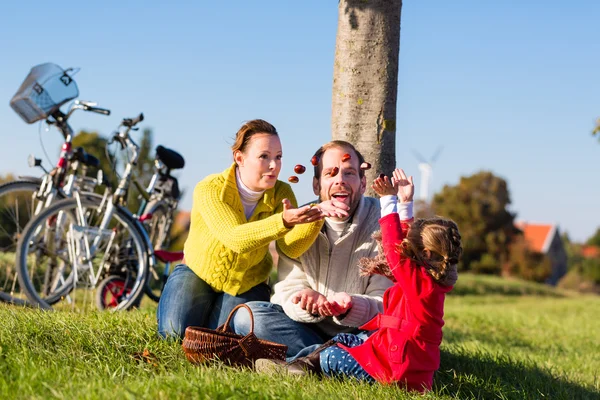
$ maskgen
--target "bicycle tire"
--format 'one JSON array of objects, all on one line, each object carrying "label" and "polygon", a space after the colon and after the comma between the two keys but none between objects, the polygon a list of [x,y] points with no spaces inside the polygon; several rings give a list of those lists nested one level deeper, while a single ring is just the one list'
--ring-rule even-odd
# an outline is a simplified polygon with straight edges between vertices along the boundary
[{"label": "bicycle tire", "polygon": [[[169,245],[170,233],[170,229],[173,220],[169,206],[162,201],[158,200],[152,202],[147,205],[146,209],[152,214],[152,218],[144,222],[144,226],[148,232],[149,237],[154,249],[162,249]],[[164,270],[165,266],[156,262],[154,269],[149,272],[149,276],[144,291],[147,296],[155,302],[159,302],[166,280]]]},{"label": "bicycle tire", "polygon": [[[131,288],[126,277],[115,275],[109,275],[99,283],[96,293],[96,305],[98,309],[102,310],[115,308],[118,304],[118,299],[130,292]],[[137,303],[134,304],[134,307],[139,307],[140,297]]]},{"label": "bicycle tire", "polygon": [[[99,229],[98,225],[104,216],[102,197],[91,193],[80,193],[76,197],[57,201],[42,211],[27,224],[17,245],[17,260],[18,277],[21,288],[31,303],[43,309],[52,309],[51,304],[67,302],[72,304],[72,308],[78,308],[77,295],[80,288],[96,290],[102,277],[113,274],[132,273],[134,282],[130,293],[122,298],[113,310],[126,310],[139,303],[148,277],[148,251],[146,242],[139,230],[138,223],[128,211],[116,206],[107,229]],[[92,253],[91,249],[96,243],[99,251]],[[85,306],[88,291],[83,292]]]},{"label": "bicycle tire", "polygon": [[34,198],[35,194],[39,191],[42,180],[38,178],[20,178],[0,185],[0,301],[18,305],[29,305],[26,296],[20,291],[15,264],[17,239],[21,234],[23,229],[29,221],[37,207]]},{"label": "bicycle tire", "polygon": [[146,207],[147,212],[152,214],[152,218],[144,222],[144,227],[146,227],[149,237],[154,249],[166,249],[170,243],[170,229],[173,221],[173,217],[171,209],[164,201],[156,200],[149,203]]}]

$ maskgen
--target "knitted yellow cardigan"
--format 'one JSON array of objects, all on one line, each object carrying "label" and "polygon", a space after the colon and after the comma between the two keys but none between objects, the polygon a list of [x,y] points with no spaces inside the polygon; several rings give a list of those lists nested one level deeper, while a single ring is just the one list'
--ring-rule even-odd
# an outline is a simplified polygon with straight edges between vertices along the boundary
[{"label": "knitted yellow cardigan", "polygon": [[222,173],[210,175],[197,184],[194,191],[190,231],[184,247],[185,261],[190,268],[216,291],[235,295],[243,293],[267,279],[273,266],[273,261],[267,247],[271,241],[276,240],[280,250],[292,258],[297,258],[309,248],[318,235],[323,223],[322,221],[298,225],[290,229],[284,227],[282,214],[283,210],[282,200],[287,197],[295,208],[297,201],[289,184],[277,180],[274,188],[267,190],[259,201],[250,219],[246,219],[236,183],[235,163]]}]

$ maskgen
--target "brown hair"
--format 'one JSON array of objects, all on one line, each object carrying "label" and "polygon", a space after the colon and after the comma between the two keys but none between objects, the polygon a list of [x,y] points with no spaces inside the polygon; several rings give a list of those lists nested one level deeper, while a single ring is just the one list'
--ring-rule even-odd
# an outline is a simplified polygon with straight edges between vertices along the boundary
[{"label": "brown hair", "polygon": [[334,148],[346,149],[355,153],[358,159],[359,173],[359,177],[362,178],[364,177],[364,170],[360,169],[361,164],[364,162],[364,158],[360,152],[350,143],[342,140],[334,140],[325,144],[318,149],[315,153],[313,157],[317,159],[318,162],[316,166],[314,166],[314,177],[319,179],[322,171],[322,161],[321,163],[322,156],[325,152],[327,150]]},{"label": "brown hair", "polygon": [[[414,261],[419,265],[424,267],[435,280],[440,284],[446,286],[452,286],[456,283],[457,277],[457,264],[462,254],[461,237],[457,226],[454,221],[437,217],[426,219],[417,219],[411,226],[406,237],[400,245],[400,250],[404,257],[408,258]],[[425,249],[430,252],[430,257],[426,258],[424,254]]]},{"label": "brown hair", "polygon": [[236,134],[235,140],[231,148],[234,153],[239,150],[243,153],[245,150],[252,136],[256,134],[262,133],[274,135],[278,136],[278,133],[275,127],[271,124],[261,119],[253,119],[255,120],[248,121],[243,124]]}]

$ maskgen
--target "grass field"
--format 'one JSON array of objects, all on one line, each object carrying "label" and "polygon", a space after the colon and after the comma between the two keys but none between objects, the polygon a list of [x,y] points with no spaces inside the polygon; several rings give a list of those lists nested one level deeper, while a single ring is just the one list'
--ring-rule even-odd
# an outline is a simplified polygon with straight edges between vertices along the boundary
[{"label": "grass field", "polygon": [[156,336],[155,305],[144,302],[141,310],[126,313],[90,312],[86,313],[46,312],[0,304],[0,398],[65,398],[92,399],[101,398],[162,399],[185,398],[214,399],[399,399],[420,398],[545,399],[600,399],[600,298],[557,291],[542,285],[485,277],[462,275],[455,291],[447,300],[441,368],[435,376],[435,389],[424,396],[405,392],[396,387],[362,384],[350,381],[320,380],[316,378],[275,378],[219,365],[197,367],[188,363],[179,344],[161,341]]}]

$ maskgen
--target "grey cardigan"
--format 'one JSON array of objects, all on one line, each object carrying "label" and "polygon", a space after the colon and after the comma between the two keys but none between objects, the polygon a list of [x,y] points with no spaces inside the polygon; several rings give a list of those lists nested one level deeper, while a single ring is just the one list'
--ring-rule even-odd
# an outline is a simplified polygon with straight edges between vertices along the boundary
[{"label": "grey cardigan", "polygon": [[[394,284],[388,279],[379,275],[363,277],[359,275],[358,262],[361,257],[374,257],[378,252],[376,243],[370,235],[379,228],[379,220],[381,213],[380,204],[377,199],[363,196],[348,228],[334,244],[330,244],[326,234],[322,230],[310,249],[297,259],[291,259],[279,251],[278,274],[279,281],[274,288],[274,294],[271,301],[282,306],[287,315],[293,320],[304,323],[316,323],[323,332],[332,336],[338,333],[350,331],[365,323],[383,310],[382,297],[385,290]],[[353,306],[344,318],[314,316],[290,301],[295,293],[307,288],[312,289],[326,296],[339,292],[345,292],[351,295]]]}]

